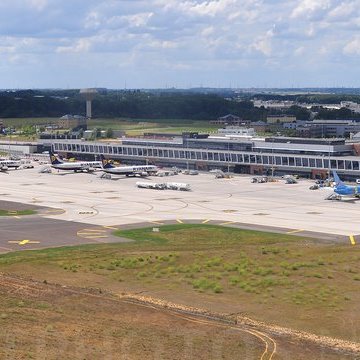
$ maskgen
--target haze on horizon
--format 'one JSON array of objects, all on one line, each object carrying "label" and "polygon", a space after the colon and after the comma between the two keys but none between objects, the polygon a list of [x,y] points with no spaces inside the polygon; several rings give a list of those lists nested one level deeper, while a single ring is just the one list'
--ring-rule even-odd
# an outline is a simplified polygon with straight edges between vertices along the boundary
[{"label": "haze on horizon", "polygon": [[199,87],[359,87],[360,69],[360,0],[140,0],[73,0],[69,1],[51,0],[1,0],[0,8],[0,88],[72,88],[87,87],[130,88]]}]

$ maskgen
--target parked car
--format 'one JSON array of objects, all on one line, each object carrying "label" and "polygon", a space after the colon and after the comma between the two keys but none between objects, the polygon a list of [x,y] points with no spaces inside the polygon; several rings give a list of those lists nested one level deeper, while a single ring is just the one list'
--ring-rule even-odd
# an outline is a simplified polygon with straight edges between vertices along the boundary
[{"label": "parked car", "polygon": [[26,169],[34,168],[34,165],[29,163],[27,163],[23,165],[23,168]]}]

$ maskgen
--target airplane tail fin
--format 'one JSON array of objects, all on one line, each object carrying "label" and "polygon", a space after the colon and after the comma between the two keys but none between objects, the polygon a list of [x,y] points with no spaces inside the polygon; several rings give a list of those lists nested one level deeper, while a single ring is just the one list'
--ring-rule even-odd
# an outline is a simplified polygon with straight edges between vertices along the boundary
[{"label": "airplane tail fin", "polygon": [[104,155],[100,155],[101,163],[102,163],[102,167],[105,169],[113,168],[114,167],[109,159],[105,159]]},{"label": "airplane tail fin", "polygon": [[63,163],[52,151],[49,152],[51,164],[54,165],[60,164]]},{"label": "airplane tail fin", "polygon": [[336,186],[342,185],[344,184],[339,177],[336,171],[334,170],[333,169],[333,173],[334,181]]}]

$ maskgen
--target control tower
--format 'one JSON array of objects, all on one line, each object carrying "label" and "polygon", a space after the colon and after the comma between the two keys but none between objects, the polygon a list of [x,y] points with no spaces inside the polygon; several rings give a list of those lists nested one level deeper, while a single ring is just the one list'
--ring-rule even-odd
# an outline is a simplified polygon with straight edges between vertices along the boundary
[{"label": "control tower", "polygon": [[97,90],[93,88],[86,88],[80,90],[80,94],[85,98],[86,102],[86,117],[90,119],[92,116],[92,101],[95,97],[97,93]]}]

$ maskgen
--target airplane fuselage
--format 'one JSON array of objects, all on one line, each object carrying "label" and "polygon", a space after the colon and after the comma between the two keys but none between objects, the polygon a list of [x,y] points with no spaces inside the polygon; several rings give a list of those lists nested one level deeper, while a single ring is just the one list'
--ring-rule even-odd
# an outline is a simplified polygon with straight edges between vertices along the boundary
[{"label": "airplane fuselage", "polygon": [[341,185],[338,185],[334,190],[335,193],[341,196],[360,197],[360,186]]},{"label": "airplane fuselage", "polygon": [[107,168],[103,168],[102,171],[103,171],[110,174],[117,175],[127,175],[125,176],[133,175],[133,176],[137,175],[148,174],[152,174],[156,173],[159,169],[155,166],[151,165],[145,165],[143,166],[123,166]]},{"label": "airplane fuselage", "polygon": [[69,162],[65,163],[53,164],[51,166],[56,169],[60,170],[77,171],[90,171],[93,169],[97,168],[101,168],[101,162],[93,161],[95,162]]}]

